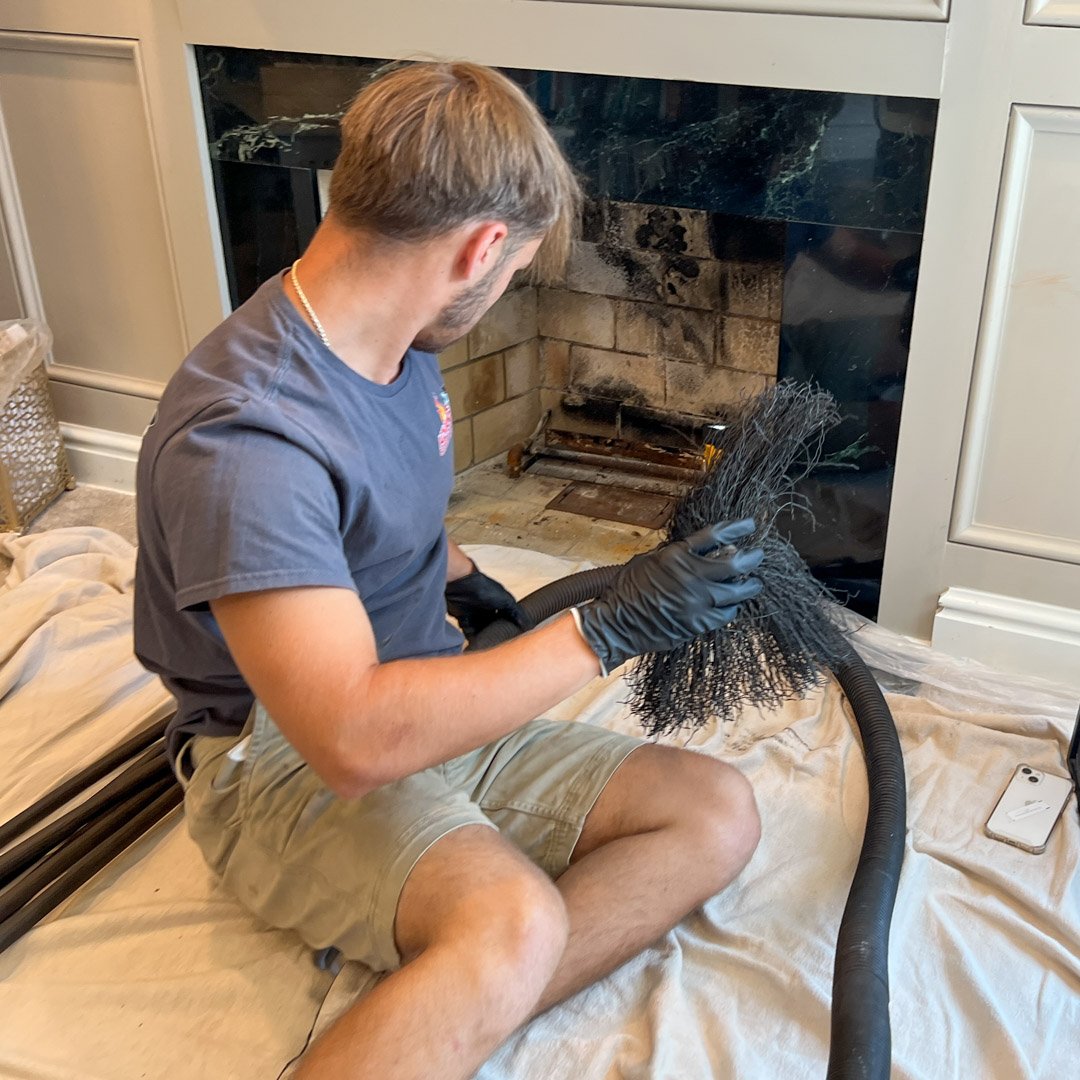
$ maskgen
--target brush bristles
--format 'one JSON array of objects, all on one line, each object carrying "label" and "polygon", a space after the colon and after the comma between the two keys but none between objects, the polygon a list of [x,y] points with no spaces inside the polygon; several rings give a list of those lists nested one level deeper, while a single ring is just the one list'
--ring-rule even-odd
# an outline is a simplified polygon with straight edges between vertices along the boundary
[{"label": "brush bristles", "polygon": [[781,514],[810,511],[795,494],[795,486],[820,460],[825,434],[841,420],[836,404],[829,394],[812,386],[786,381],[745,402],[714,441],[722,456],[677,504],[664,542],[679,540],[714,522],[753,517],[759,528],[745,546],[762,546],[766,557],[756,574],[764,584],[761,594],[743,605],[734,623],[666,653],[644,655],[629,676],[632,707],[650,736],[698,728],[713,720],[733,722],[747,705],[778,707],[786,700],[802,696],[820,682],[837,657],[836,605],[776,524]]}]

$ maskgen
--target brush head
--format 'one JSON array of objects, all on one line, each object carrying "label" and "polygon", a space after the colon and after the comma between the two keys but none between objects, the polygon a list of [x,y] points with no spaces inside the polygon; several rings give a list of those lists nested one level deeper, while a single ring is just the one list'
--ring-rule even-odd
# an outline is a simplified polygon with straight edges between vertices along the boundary
[{"label": "brush head", "polygon": [[734,622],[668,652],[644,655],[629,675],[632,706],[650,736],[698,728],[713,720],[733,721],[747,705],[778,707],[785,700],[802,696],[824,679],[825,669],[838,662],[837,606],[778,526],[778,521],[793,513],[811,513],[795,488],[821,458],[826,433],[842,419],[834,399],[822,389],[786,380],[743,403],[723,427],[711,430],[712,465],[676,505],[664,543],[680,540],[717,521],[753,517],[759,528],[744,546],[763,548],[766,557],[755,574],[762,582],[762,593],[742,605]]}]

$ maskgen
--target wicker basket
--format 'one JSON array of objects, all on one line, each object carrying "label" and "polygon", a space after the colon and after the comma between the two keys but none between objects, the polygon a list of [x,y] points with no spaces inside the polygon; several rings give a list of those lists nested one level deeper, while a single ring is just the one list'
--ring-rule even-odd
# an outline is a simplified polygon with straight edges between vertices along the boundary
[{"label": "wicker basket", "polygon": [[45,364],[38,364],[27,378],[19,385],[0,409],[0,530],[22,530],[63,491],[75,487],[49,392]]}]

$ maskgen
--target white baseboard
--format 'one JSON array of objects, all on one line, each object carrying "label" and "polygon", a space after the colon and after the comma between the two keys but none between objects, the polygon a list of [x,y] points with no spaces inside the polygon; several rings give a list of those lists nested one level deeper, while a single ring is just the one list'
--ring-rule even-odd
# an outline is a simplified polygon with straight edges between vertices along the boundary
[{"label": "white baseboard", "polygon": [[966,588],[951,587],[941,596],[933,627],[932,646],[952,655],[974,659],[1002,670],[1050,679],[1066,685],[1080,687],[1080,611]]},{"label": "white baseboard", "polygon": [[61,422],[60,427],[72,470],[78,482],[133,494],[135,490],[136,468],[137,459],[142,440],[140,436]]}]

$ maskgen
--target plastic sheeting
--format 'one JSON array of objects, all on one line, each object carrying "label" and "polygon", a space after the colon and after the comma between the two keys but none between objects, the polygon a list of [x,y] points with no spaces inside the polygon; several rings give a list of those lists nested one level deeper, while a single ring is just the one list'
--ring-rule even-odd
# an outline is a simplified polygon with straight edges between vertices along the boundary
[{"label": "plastic sheeting", "polygon": [[32,319],[0,321],[0,410],[10,396],[40,364],[44,363],[52,344],[52,333],[45,324]]}]

